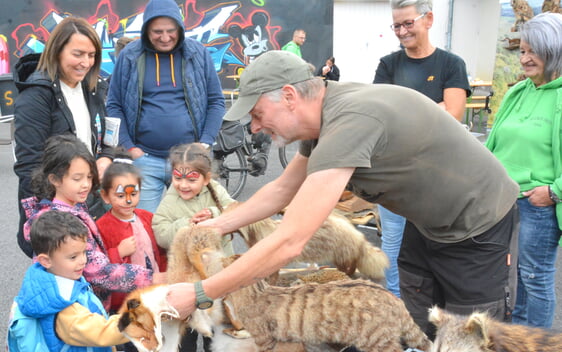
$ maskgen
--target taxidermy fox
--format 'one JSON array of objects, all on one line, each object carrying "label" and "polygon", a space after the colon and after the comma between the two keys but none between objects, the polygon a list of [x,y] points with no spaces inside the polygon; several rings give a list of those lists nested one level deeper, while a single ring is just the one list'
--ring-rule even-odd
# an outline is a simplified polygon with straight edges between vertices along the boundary
[{"label": "taxidermy fox", "polygon": [[562,334],[543,329],[505,323],[494,320],[487,313],[476,312],[468,316],[462,316],[446,312],[439,308],[435,307],[430,310],[429,321],[436,325],[437,331],[432,352],[446,352],[450,351],[461,352],[528,352],[532,351],[541,352],[549,352],[562,351]]},{"label": "taxidermy fox", "polygon": [[[350,276],[354,275],[356,269],[367,278],[374,280],[384,279],[384,271],[390,265],[387,256],[381,249],[371,244],[360,231],[343,216],[333,212],[307,243],[301,254],[295,261],[314,263],[332,263],[339,270]],[[273,232],[280,221],[267,218],[238,229],[246,243],[250,247]],[[232,203],[225,211],[231,210],[238,203]]]}]

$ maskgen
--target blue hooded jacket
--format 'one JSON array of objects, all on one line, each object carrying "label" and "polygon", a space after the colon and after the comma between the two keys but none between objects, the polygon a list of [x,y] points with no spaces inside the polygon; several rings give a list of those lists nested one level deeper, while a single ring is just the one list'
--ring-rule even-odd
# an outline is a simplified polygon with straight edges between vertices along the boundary
[{"label": "blue hooded jacket", "polygon": [[74,303],[78,303],[86,307],[92,312],[107,316],[99,299],[94,295],[90,285],[81,276],[80,280],[75,281],[71,296],[69,300],[64,299],[60,294],[58,285],[54,275],[48,272],[38,263],[34,263],[27,271],[24,277],[21,289],[15,300],[21,313],[25,316],[38,319],[44,334],[45,341],[48,347],[51,352],[60,352],[64,345],[65,351],[72,352],[85,351],[108,352],[112,351],[111,347],[86,347],[70,346],[70,348],[61,340],[57,337],[55,329],[55,320],[58,313]]},{"label": "blue hooded jacket", "polygon": [[[166,158],[171,146],[198,141],[212,145],[221,126],[225,110],[222,88],[211,57],[206,48],[195,40],[184,37],[185,27],[177,4],[172,0],[150,0],[145,9],[141,39],[128,44],[120,53],[112,75],[107,104],[108,116],[120,118],[121,124],[118,143],[127,149],[138,147],[158,157]],[[168,17],[174,20],[180,28],[177,47],[169,53],[159,53],[155,51],[148,37],[147,31],[149,22],[158,17]],[[177,97],[178,90],[159,90],[160,71],[166,71],[180,72],[183,97]],[[157,55],[167,64],[161,64],[162,69],[153,67]],[[177,109],[178,98],[185,100],[185,108]],[[181,64],[169,69],[170,61]],[[167,80],[163,85],[170,84]]]}]

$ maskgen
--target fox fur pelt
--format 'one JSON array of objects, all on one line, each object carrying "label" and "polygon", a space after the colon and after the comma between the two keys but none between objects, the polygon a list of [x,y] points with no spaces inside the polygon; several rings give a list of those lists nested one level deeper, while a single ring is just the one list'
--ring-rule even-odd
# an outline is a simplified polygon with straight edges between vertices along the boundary
[{"label": "fox fur pelt", "polygon": [[[339,270],[350,276],[354,275],[357,270],[367,278],[374,280],[383,280],[385,270],[389,265],[389,261],[385,253],[379,248],[371,244],[360,231],[343,216],[332,212],[308,242],[299,256],[294,261],[312,263],[332,263]],[[267,218],[238,229],[249,248],[260,240],[271,234],[281,221]],[[232,203],[226,210],[227,212],[237,206],[237,203]]]},{"label": "fox fur pelt", "polygon": [[562,334],[544,329],[529,327],[521,325],[504,323],[493,319],[487,313],[479,312],[473,313],[469,316],[462,316],[446,312],[439,308],[435,307],[430,310],[429,319],[437,328],[435,343],[432,352],[446,352],[450,351],[461,352],[549,352],[562,351]]}]

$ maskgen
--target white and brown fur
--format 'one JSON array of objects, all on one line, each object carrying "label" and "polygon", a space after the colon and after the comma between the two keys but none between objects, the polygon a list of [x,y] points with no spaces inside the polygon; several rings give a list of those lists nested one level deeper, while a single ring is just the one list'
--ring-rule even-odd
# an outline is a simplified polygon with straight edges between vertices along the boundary
[{"label": "white and brown fur", "polygon": [[[175,319],[161,321],[162,314],[147,299],[137,299],[142,295],[149,297],[156,302],[166,301],[164,291],[153,286],[145,289],[133,291],[127,298],[122,309],[128,318],[122,318],[120,327],[129,337],[141,352],[153,351],[177,351],[181,337],[187,326],[197,331],[203,336],[212,337],[214,323],[209,315],[216,307],[221,305],[221,299],[215,302],[215,308],[205,311],[196,309],[186,322]],[[179,230],[175,237],[168,253],[168,260],[167,277],[170,284],[182,282],[195,282],[207,278],[209,272],[216,272],[222,269],[222,264],[221,260],[224,256],[221,243],[221,236],[216,230],[206,227],[186,227]],[[133,333],[141,325],[145,332],[151,332],[137,337],[138,333]],[[242,329],[237,320],[233,320],[234,330]],[[160,341],[157,349],[151,341]],[[161,325],[168,327],[167,329],[153,328]],[[160,342],[165,340],[165,346]],[[179,317],[176,312],[175,318]],[[146,348],[142,345],[151,346]]]},{"label": "white and brown fur", "polygon": [[[222,247],[221,235],[215,229],[208,227],[196,226],[181,228],[175,236],[168,254],[168,267],[167,271],[168,283],[193,282],[206,279],[212,273],[216,273],[222,269],[222,263],[221,258],[225,257]],[[201,334],[206,337],[212,337],[214,323],[209,315],[223,303],[225,312],[234,328],[229,332],[234,336],[245,338],[244,332],[239,332],[243,328],[237,319],[232,315],[227,301],[221,300],[217,300],[214,305],[210,310],[203,311],[198,309],[193,313],[188,321],[187,325]]]},{"label": "white and brown fur", "polygon": [[490,317],[487,313],[477,312],[473,313],[469,316],[462,316],[450,313],[435,307],[430,310],[429,319],[437,328],[436,336],[432,352],[554,352],[562,351],[562,334],[543,329],[499,322]]},{"label": "white and brown fur", "polygon": [[[389,261],[385,253],[379,248],[371,244],[360,231],[343,216],[333,212],[329,216],[306,244],[302,252],[294,261],[312,263],[331,263],[339,270],[350,276],[354,275],[357,270],[367,278],[374,280],[383,280],[385,270],[389,265]],[[267,218],[238,229],[249,248],[260,240],[271,234],[277,227],[280,221]],[[233,203],[226,210],[227,212],[237,205]]]},{"label": "white and brown fur", "polygon": [[140,352],[160,351],[165,352],[177,351],[182,331],[178,313],[175,308],[170,305],[167,300],[168,289],[168,285],[154,285],[148,287],[136,290],[130,293],[119,311],[121,315],[118,325],[119,330],[131,341]]},{"label": "white and brown fur", "polygon": [[[256,283],[233,292],[227,296],[232,303],[240,320],[253,337],[259,351],[270,351],[280,342],[304,343],[307,351],[317,351],[326,350],[326,343],[341,346],[353,345],[364,352],[403,352],[402,344],[427,351],[432,343],[414,322],[401,300],[378,284],[365,280],[344,280],[320,284],[311,283],[289,287],[270,286],[263,279]],[[226,265],[235,258],[226,258]]]},{"label": "white and brown fur", "polygon": [[[167,352],[176,351],[182,335],[187,325],[208,337],[213,337],[213,351],[246,352],[258,351],[256,345],[229,308],[228,300],[216,299],[213,307],[208,310],[196,310],[191,316],[188,322],[178,320],[178,312],[167,303],[166,297],[168,292],[166,285],[155,285],[145,288],[136,290],[130,293],[121,309],[122,316],[118,327],[134,344],[140,352],[159,351]],[[221,244],[221,236],[211,228],[197,226],[179,230],[170,248],[167,274],[169,283],[184,282],[192,282],[203,279],[223,269],[223,255]],[[274,352],[305,352],[301,344],[280,344]],[[217,332],[216,338],[213,331]]]},{"label": "white and brown fur", "polygon": [[[224,256],[221,244],[221,236],[211,228],[197,226],[181,229],[176,235],[169,251],[168,270],[168,283],[185,282],[193,282],[204,279],[210,275],[222,270],[222,263],[220,259]],[[204,336],[213,337],[213,326],[217,327],[221,324],[229,323],[234,326],[228,333],[234,336],[243,327],[241,321],[233,314],[238,311],[231,306],[229,296],[224,299],[225,305],[215,302],[214,307],[206,311],[196,310],[192,315],[188,323],[190,327],[196,330]],[[141,309],[146,306],[141,302],[129,305],[129,299],[127,303],[130,317],[137,311],[139,316],[146,315],[152,318],[145,318],[141,321],[159,321],[160,316],[157,312],[153,312],[149,309]],[[320,250],[331,251],[340,249],[337,242],[316,236],[316,242],[324,241],[329,243],[317,244],[312,247],[318,254]],[[166,347],[179,343],[179,335],[175,333],[171,336],[165,336]],[[182,331],[186,323],[176,320],[172,320],[166,325],[173,325],[175,331]],[[384,270],[381,265],[386,266],[388,261],[382,252],[378,250],[382,254],[383,264],[380,264],[380,260],[374,265],[381,274]],[[275,348],[280,351],[293,348],[296,352],[297,347],[289,347],[293,342],[286,342]],[[148,326],[147,330],[158,334],[158,330]],[[218,308],[224,309],[225,313],[219,313]],[[354,227],[344,218],[345,224]],[[354,239],[344,242],[347,243],[354,243]],[[127,325],[123,324],[125,332]],[[327,345],[323,350],[328,351]],[[370,246],[375,249],[376,254],[377,247]],[[298,347],[303,345],[297,342]],[[325,258],[331,254],[322,256]],[[323,346],[319,342],[317,346]],[[226,314],[229,319],[224,318]],[[145,351],[149,351],[149,349],[140,350]],[[330,237],[326,232],[325,236]],[[239,349],[240,352],[246,349]],[[154,326],[159,324],[155,322]]]}]

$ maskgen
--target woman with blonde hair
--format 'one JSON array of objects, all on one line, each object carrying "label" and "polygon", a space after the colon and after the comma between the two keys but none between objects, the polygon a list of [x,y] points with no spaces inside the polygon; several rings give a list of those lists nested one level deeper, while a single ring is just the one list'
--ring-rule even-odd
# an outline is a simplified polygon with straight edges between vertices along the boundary
[{"label": "woman with blonde hair", "polygon": [[[108,84],[99,77],[101,62],[101,41],[93,28],[84,18],[66,17],[52,31],[42,54],[32,54],[22,57],[16,65],[14,75],[15,83],[19,93],[15,103],[15,154],[17,160],[13,168],[19,179],[18,201],[33,195],[30,184],[32,171],[40,165],[45,141],[53,135],[74,134],[82,141],[97,160],[98,173],[102,176],[104,170],[111,162],[111,148],[103,144],[105,128],[105,98]],[[20,203],[20,225],[18,235],[18,245],[30,258],[32,254],[31,248],[27,242],[23,240],[22,228],[26,218]],[[103,213],[104,209],[99,197],[91,196],[88,203],[90,214],[95,218]]]}]

